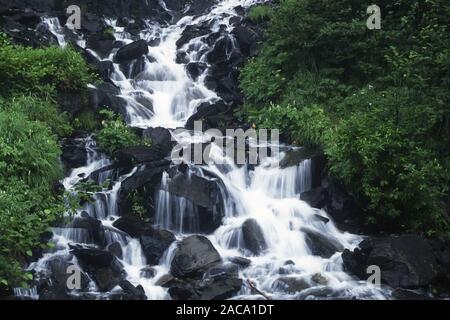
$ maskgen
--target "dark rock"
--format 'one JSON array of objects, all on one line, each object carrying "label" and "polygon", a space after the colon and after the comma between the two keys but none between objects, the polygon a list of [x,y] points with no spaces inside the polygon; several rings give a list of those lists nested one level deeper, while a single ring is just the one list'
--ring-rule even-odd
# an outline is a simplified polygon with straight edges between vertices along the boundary
[{"label": "dark rock", "polygon": [[108,57],[112,50],[114,46],[115,41],[115,37],[111,34],[105,32],[101,32],[99,33],[95,33],[89,36],[86,43],[87,47],[96,52],[101,58],[105,58]]},{"label": "dark rock", "polygon": [[91,217],[84,211],[80,217],[75,217],[70,226],[70,227],[75,228],[79,228],[87,230],[90,238],[94,241],[94,243],[100,246],[105,246],[105,234],[102,225],[101,221]]},{"label": "dark rock", "polygon": [[101,292],[109,291],[118,285],[124,274],[123,266],[121,264],[110,252],[101,250],[95,248],[79,247],[74,247],[71,251],[77,258],[82,268],[89,273],[96,283]]},{"label": "dark rock", "polygon": [[300,292],[310,287],[309,283],[305,280],[301,278],[299,278],[288,276],[283,276],[279,278],[278,278],[275,284],[275,286],[286,292],[286,293],[293,294]]},{"label": "dark rock", "polygon": [[172,141],[172,136],[170,130],[161,127],[157,127],[155,128],[151,128],[144,130],[143,135],[146,138],[150,138],[152,142],[153,145],[158,145],[160,149],[163,156],[167,156],[172,150],[173,146],[177,143],[174,141]]},{"label": "dark rock", "polygon": [[236,27],[235,27],[232,33],[235,37],[239,45],[241,52],[246,56],[252,56],[256,55],[257,51],[257,45],[258,35],[255,31],[250,28],[246,26],[241,25]]},{"label": "dark rock", "polygon": [[233,278],[219,279],[213,278],[202,282],[196,287],[196,291],[199,296],[199,300],[221,300],[230,298],[238,292],[241,288],[242,284],[242,280],[237,278]]},{"label": "dark rock", "polygon": [[188,25],[183,31],[180,38],[176,41],[177,48],[180,48],[191,40],[198,37],[203,36],[209,33],[210,29],[206,26],[199,25]]},{"label": "dark rock", "polygon": [[319,187],[300,193],[300,198],[301,200],[306,202],[311,206],[315,208],[323,208],[327,203],[327,197],[326,190],[323,188]]},{"label": "dark rock", "polygon": [[81,167],[85,165],[87,161],[87,153],[84,142],[82,140],[72,139],[64,139],[62,146],[62,153],[61,158],[66,164],[70,168],[76,168]]},{"label": "dark rock", "polygon": [[209,208],[213,207],[218,204],[220,191],[217,179],[202,177],[194,173],[189,173],[178,171],[169,179],[168,183],[167,190],[172,194],[188,199],[197,205]]},{"label": "dark rock", "polygon": [[113,226],[118,229],[126,233],[134,238],[138,238],[144,234],[153,234],[153,228],[151,223],[146,222],[139,218],[135,216],[131,215],[125,215],[113,222]]},{"label": "dark rock", "polygon": [[148,266],[143,268],[140,270],[140,276],[145,278],[150,279],[154,277],[156,273],[156,270],[152,267]]},{"label": "dark rock", "polygon": [[207,66],[205,63],[199,62],[191,62],[186,65],[186,69],[190,77],[195,81],[197,81],[198,77],[206,70]]},{"label": "dark rock", "polygon": [[156,161],[164,159],[160,146],[134,146],[122,149],[115,152],[115,156],[119,164],[125,166],[131,166],[139,163],[150,162]]},{"label": "dark rock", "polygon": [[327,285],[328,283],[328,279],[320,273],[315,273],[311,278],[311,280],[320,285]]},{"label": "dark rock", "polygon": [[223,122],[227,122],[227,120],[230,120],[227,114],[231,108],[222,102],[211,103],[207,102],[200,104],[195,113],[188,119],[186,123],[185,128],[189,130],[194,130],[194,121],[202,121],[203,130],[206,130],[210,128],[218,128],[223,126]]},{"label": "dark rock", "polygon": [[337,239],[334,239],[309,228],[304,227],[300,229],[305,234],[305,240],[313,255],[321,256],[323,258],[327,258],[331,257],[334,253],[343,251],[344,247],[339,243]]},{"label": "dark rock", "polygon": [[318,214],[314,214],[314,219],[318,221],[323,222],[325,224],[326,224],[331,220],[329,219],[328,218]]},{"label": "dark rock", "polygon": [[381,281],[386,284],[394,288],[398,287],[408,289],[423,287],[429,285],[432,280],[438,275],[438,265],[432,249],[426,239],[416,235],[394,235],[381,238],[373,238],[364,240],[357,249],[352,252],[346,249],[342,256],[346,270],[350,271],[362,279],[366,279],[371,275],[366,272],[368,266],[373,265],[380,267],[381,271]]},{"label": "dark rock", "polygon": [[237,256],[238,257],[235,257],[229,258],[229,261],[237,265],[241,268],[244,269],[250,266],[251,264],[251,260],[246,258]]},{"label": "dark rock", "polygon": [[120,243],[116,242],[112,242],[114,243],[109,244],[106,249],[108,251],[112,254],[119,259],[122,259],[123,255],[122,247],[121,247]]},{"label": "dark rock", "polygon": [[122,186],[120,192],[122,194],[127,194],[132,191],[136,190],[144,186],[149,184],[154,186],[161,181],[162,174],[168,167],[169,161],[163,161],[153,164],[146,164],[145,166],[141,166],[139,170],[134,174],[130,177],[126,178],[122,183]]},{"label": "dark rock", "polygon": [[73,248],[71,251],[72,254],[75,255],[82,265],[85,265],[91,267],[97,268],[108,267],[113,263],[114,257],[110,252],[93,248]]},{"label": "dark rock", "polygon": [[119,285],[123,290],[125,294],[125,299],[130,300],[147,300],[147,297],[143,288],[141,285],[136,286],[136,287],[127,280],[122,280]]},{"label": "dark rock", "polygon": [[416,292],[412,290],[402,289],[397,289],[392,292],[392,296],[397,300],[431,300],[431,298],[421,293]]},{"label": "dark rock", "polygon": [[258,255],[262,253],[263,251],[267,249],[267,245],[261,228],[255,219],[248,219],[243,223],[242,227],[242,231],[243,239],[245,243],[245,247],[250,250],[253,254]]},{"label": "dark rock", "polygon": [[141,235],[140,240],[141,244],[145,257],[146,255],[147,263],[154,265],[158,264],[160,259],[164,253],[170,246],[175,240],[175,236],[171,232],[164,230],[153,230],[151,234]]},{"label": "dark rock", "polygon": [[196,235],[192,235],[182,240],[179,244],[174,255],[171,265],[171,273],[176,277],[194,277],[192,278],[200,277],[211,267],[218,264],[221,260],[220,255],[211,243],[206,237]]},{"label": "dark rock", "polygon": [[114,62],[117,63],[124,63],[129,61],[134,60],[149,53],[148,45],[145,40],[138,40],[123,47],[117,52],[114,58]]}]

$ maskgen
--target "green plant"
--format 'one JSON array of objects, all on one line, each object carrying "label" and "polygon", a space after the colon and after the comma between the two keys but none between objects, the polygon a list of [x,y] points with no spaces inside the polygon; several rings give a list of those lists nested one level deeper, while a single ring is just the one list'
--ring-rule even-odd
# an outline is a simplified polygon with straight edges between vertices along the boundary
[{"label": "green plant", "polygon": [[126,124],[121,118],[112,112],[108,110],[103,110],[99,113],[105,118],[102,122],[102,128],[97,132],[96,137],[98,143],[100,148],[111,156],[114,152],[122,148],[139,145],[146,144],[150,143],[147,141],[142,141]]},{"label": "green plant", "polygon": [[46,94],[55,90],[70,91],[74,91],[85,90],[87,84],[95,78],[89,67],[80,54],[70,47],[63,49],[56,47],[52,47],[36,49],[10,44],[3,35],[0,43],[0,71],[3,75],[0,80],[0,94],[5,97],[17,94],[21,95],[28,94]]},{"label": "green plant", "polygon": [[249,12],[249,17],[252,21],[257,23],[262,21],[269,20],[273,13],[273,10],[271,6],[267,5],[256,5],[251,8]]}]

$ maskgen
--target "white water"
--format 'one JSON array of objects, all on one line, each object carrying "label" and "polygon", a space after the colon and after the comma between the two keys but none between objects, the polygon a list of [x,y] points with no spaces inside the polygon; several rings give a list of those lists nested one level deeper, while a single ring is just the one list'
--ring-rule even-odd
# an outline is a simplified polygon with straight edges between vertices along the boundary
[{"label": "white water", "polygon": [[[384,298],[385,294],[381,289],[355,280],[343,271],[340,252],[327,259],[312,255],[307,245],[301,228],[307,227],[332,239],[346,248],[352,249],[361,241],[361,237],[339,231],[332,222],[325,223],[316,219],[315,214],[327,216],[325,212],[313,208],[299,199],[300,192],[309,191],[311,184],[310,160],[306,160],[297,166],[282,169],[273,165],[282,155],[277,154],[252,171],[246,166],[238,167],[217,148],[213,148],[209,157],[222,165],[211,164],[194,168],[195,174],[212,173],[221,180],[225,215],[222,225],[208,237],[225,260],[232,257],[245,256],[252,261],[251,265],[240,273],[241,278],[253,280],[259,289],[276,298],[326,298],[331,295],[335,297]],[[127,121],[130,126],[147,128],[160,126],[171,128],[182,127],[201,102],[219,99],[215,93],[207,89],[204,84],[204,75],[194,81],[187,75],[184,64],[176,64],[176,42],[187,25],[211,20],[211,32],[218,31],[221,25],[231,32],[230,18],[236,14],[233,8],[239,5],[247,7],[260,1],[254,0],[229,0],[221,2],[206,14],[196,17],[184,17],[175,24],[166,26],[148,22],[148,28],[142,31],[140,37],[147,40],[161,38],[160,44],[149,48],[149,54],[144,60],[142,71],[133,79],[128,77],[131,66],[125,72],[115,63],[111,79],[121,90],[121,96],[127,103]],[[133,171],[117,179],[110,190],[106,190],[93,195],[95,202],[87,205],[81,210],[101,220],[106,230],[107,243],[120,242],[123,252],[123,264],[129,281],[136,285],[141,283],[149,299],[169,299],[166,289],[154,285],[159,278],[169,271],[172,254],[177,244],[172,245],[155,268],[156,274],[151,280],[141,276],[141,269],[147,265],[139,241],[123,234],[112,227],[112,223],[117,217],[117,195],[123,180],[132,175]],[[195,233],[198,225],[195,209],[188,200],[160,191],[156,197],[156,225],[175,231],[178,240],[185,237],[187,233]],[[54,229],[55,250],[47,254],[30,268],[43,273],[47,272],[46,262],[58,255],[67,255],[69,251],[68,243],[88,243],[92,240],[79,229]],[[73,170],[62,183],[70,191],[81,179],[110,164],[106,157],[97,153],[93,139],[87,139],[86,144],[89,154],[87,166]],[[254,256],[242,246],[241,225],[249,218],[255,218],[262,230],[268,247],[262,255]],[[182,49],[187,52],[188,60],[206,62],[205,54],[211,49],[200,38],[188,42]],[[295,294],[288,294],[283,291],[278,280],[280,276],[304,279],[311,287]],[[66,44],[59,25],[53,18],[46,21],[62,46]],[[131,38],[110,18],[107,23],[114,27],[116,39],[131,43]],[[247,299],[257,299],[262,297],[253,294],[248,286],[244,285],[236,298]],[[326,279],[326,284],[315,283],[311,278],[318,273]],[[101,182],[112,178],[110,170],[101,174]],[[107,59],[112,60],[117,49],[114,49]],[[93,281],[90,287],[91,292],[97,292]],[[168,175],[164,175],[162,183],[163,188]],[[177,139],[194,139],[190,136],[184,136]],[[188,216],[187,226],[184,215]]]}]

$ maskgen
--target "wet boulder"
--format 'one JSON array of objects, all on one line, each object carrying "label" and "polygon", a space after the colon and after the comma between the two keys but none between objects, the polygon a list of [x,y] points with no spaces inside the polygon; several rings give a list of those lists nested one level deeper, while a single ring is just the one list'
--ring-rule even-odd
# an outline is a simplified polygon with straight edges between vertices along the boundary
[{"label": "wet boulder", "polygon": [[151,147],[145,146],[136,146],[124,148],[116,151],[115,156],[119,164],[125,166],[130,166],[141,163],[147,162],[151,162],[161,160],[165,159],[164,158],[160,147],[156,145],[149,146]]},{"label": "wet boulder", "polygon": [[139,218],[133,215],[124,215],[118,219],[113,222],[113,226],[118,229],[124,232],[133,238],[137,238],[144,234],[150,234],[154,231],[151,223],[146,222]]},{"label": "wet boulder", "polygon": [[200,75],[206,70],[207,66],[205,63],[199,62],[191,62],[186,65],[186,69],[190,77],[195,81],[197,81]]},{"label": "wet boulder", "polygon": [[87,151],[85,145],[83,141],[79,139],[64,139],[62,146],[62,153],[61,158],[66,165],[70,168],[76,168],[81,167],[85,165],[87,161]]},{"label": "wet boulder", "polygon": [[124,290],[123,300],[147,300],[147,297],[143,288],[141,285],[135,286],[127,280],[123,280],[119,283],[120,287]]},{"label": "wet boulder", "polygon": [[429,285],[438,274],[438,264],[432,248],[427,240],[417,235],[392,235],[387,237],[377,238],[370,238],[363,241],[353,252],[347,249],[343,252],[342,256],[345,268],[357,276],[362,279],[367,279],[371,275],[367,272],[367,268],[372,265],[378,266],[381,270],[381,281],[386,284],[394,288],[401,288],[410,289],[422,287]]},{"label": "wet boulder", "polygon": [[[73,263],[68,261],[70,256],[65,257],[61,256],[56,256],[45,263],[50,277],[38,283],[37,288],[39,295],[39,299],[44,300],[64,300],[71,299],[70,295],[71,291],[66,284],[70,281],[69,277],[73,276],[73,271],[68,273],[68,271],[78,269]],[[84,272],[80,271],[80,285],[79,290],[86,290],[90,281],[88,277]]]},{"label": "wet boulder", "polygon": [[233,264],[220,264],[212,267],[205,272],[201,280],[190,280],[190,279],[183,281],[171,279],[168,291],[172,299],[179,300],[220,300],[230,298],[236,294],[241,288],[243,281],[238,278],[238,267]]},{"label": "wet boulder", "polygon": [[123,251],[121,246],[119,242],[114,242],[110,244],[106,247],[106,250],[110,252],[112,254],[119,259],[122,259],[123,257]]},{"label": "wet boulder", "polygon": [[175,240],[175,236],[170,232],[166,230],[153,230],[152,233],[148,233],[141,236],[140,239],[141,245],[148,264],[157,265],[164,253],[170,246]]},{"label": "wet boulder", "polygon": [[220,255],[208,239],[205,237],[197,235],[193,235],[182,240],[179,244],[175,252],[171,265],[170,271],[173,276],[181,278],[199,278],[211,267],[220,263],[221,259]]},{"label": "wet boulder", "polygon": [[331,257],[334,253],[339,252],[343,252],[344,248],[337,239],[331,237],[323,234],[315,230],[305,227],[301,228],[301,230],[304,234],[305,240],[313,255],[321,256],[323,258],[327,258]]},{"label": "wet boulder", "polygon": [[310,288],[310,284],[304,279],[291,276],[284,276],[280,277],[275,281],[274,286],[280,289],[289,294],[296,294],[294,293],[300,292],[306,289]]},{"label": "wet boulder", "polygon": [[261,228],[255,219],[248,219],[243,223],[242,228],[242,234],[245,245],[245,247],[249,250],[255,255],[260,255],[263,251],[267,249],[267,244],[263,232]]},{"label": "wet boulder", "polygon": [[246,56],[253,56],[257,54],[257,48],[258,34],[253,30],[249,27],[242,25],[235,27],[232,33],[235,37],[239,45],[241,52]]},{"label": "wet boulder", "polygon": [[101,292],[109,291],[119,284],[120,280],[123,278],[124,274],[123,266],[111,252],[88,247],[78,247],[72,247],[71,253],[76,256],[82,268],[93,278],[99,289]]},{"label": "wet boulder", "polygon": [[160,148],[161,152],[163,156],[167,156],[171,152],[173,147],[176,143],[176,142],[172,140],[172,135],[170,131],[170,130],[161,127],[158,127],[154,128],[150,128],[143,131],[143,137],[145,138],[149,138],[152,142],[153,145],[158,145]]},{"label": "wet boulder", "polygon": [[124,63],[133,60],[137,59],[140,57],[149,53],[148,45],[146,41],[144,40],[140,40],[133,42],[119,49],[114,58],[114,62],[117,63]]},{"label": "wet boulder", "polygon": [[100,246],[104,246],[106,241],[105,238],[105,233],[100,220],[94,218],[89,216],[85,211],[79,217],[75,217],[70,226],[72,228],[79,228],[87,230],[90,239],[92,239],[94,243]]}]

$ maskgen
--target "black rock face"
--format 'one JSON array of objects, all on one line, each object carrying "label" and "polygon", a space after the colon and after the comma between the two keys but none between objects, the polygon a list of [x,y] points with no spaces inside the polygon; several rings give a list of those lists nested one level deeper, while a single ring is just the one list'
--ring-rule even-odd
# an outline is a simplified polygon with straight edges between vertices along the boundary
[{"label": "black rock face", "polygon": [[178,246],[171,265],[171,274],[177,277],[182,278],[186,277],[191,278],[201,277],[209,268],[220,263],[221,259],[220,255],[211,243],[206,237],[194,235],[195,236],[190,236],[182,240]]},{"label": "black rock face", "polygon": [[352,252],[346,249],[342,256],[345,268],[362,279],[367,279],[370,274],[367,273],[367,268],[372,265],[380,267],[381,271],[381,281],[386,284],[394,288],[403,288],[407,289],[424,287],[430,284],[435,277],[438,276],[439,266],[432,248],[426,239],[416,235],[403,235],[397,236],[393,235],[382,238],[373,238],[365,240],[360,244],[360,248],[356,249]]},{"label": "black rock face", "polygon": [[247,219],[242,226],[242,232],[244,241],[247,249],[249,249],[253,254],[258,255],[262,253],[263,251],[267,249],[267,244],[263,233],[261,228],[255,219]]}]

